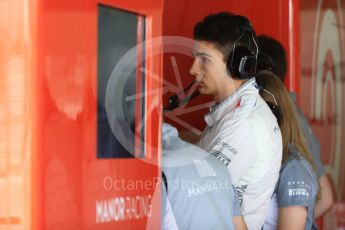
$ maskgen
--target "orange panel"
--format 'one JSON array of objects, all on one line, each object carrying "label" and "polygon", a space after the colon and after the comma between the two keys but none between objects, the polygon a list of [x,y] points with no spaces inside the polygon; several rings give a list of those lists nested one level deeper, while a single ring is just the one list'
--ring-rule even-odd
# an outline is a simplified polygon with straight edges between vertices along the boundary
[{"label": "orange panel", "polygon": [[35,70],[33,65],[34,61],[32,57],[36,51],[32,45],[34,38],[34,28],[31,23],[35,20],[33,7],[35,6],[35,1],[10,0],[0,1],[0,115],[0,208],[0,229],[29,229],[32,221],[31,216],[31,210],[32,204],[31,195],[34,187],[32,179],[34,174],[31,170],[35,153],[34,137],[35,99],[34,74]]},{"label": "orange panel", "polygon": [[[150,165],[136,158],[128,159],[97,159],[96,148],[97,133],[96,129],[97,61],[97,7],[99,3],[109,6],[141,14],[151,19],[146,26],[147,39],[160,35],[161,1],[149,1],[150,5],[141,4],[136,1],[110,1],[83,0],[71,1],[45,1],[41,3],[42,15],[39,35],[41,39],[38,61],[41,67],[39,75],[42,81],[41,102],[43,106],[41,123],[42,127],[42,132],[43,183],[42,189],[43,205],[43,227],[51,229],[61,229],[62,225],[75,229],[90,228],[94,229],[125,228],[137,229],[145,226],[154,186],[155,179],[158,175],[157,160],[157,152],[152,152],[148,149],[147,153],[155,155],[155,165]],[[159,136],[159,123],[148,123],[146,127],[147,137],[147,146],[158,145],[157,141],[152,141]],[[146,68],[154,72],[160,72],[160,62]],[[147,89],[153,87],[147,81]],[[158,114],[151,116],[157,121]],[[126,209],[121,211],[121,206],[125,205]],[[111,215],[111,210],[118,212]],[[147,107],[151,101],[147,99]],[[109,208],[113,204],[113,209]]]},{"label": "orange panel", "polygon": [[[144,3],[133,0],[120,1],[114,0],[99,1],[95,0],[62,0],[58,1],[42,0],[2,0],[0,4],[0,104],[1,108],[0,117],[0,229],[111,229],[118,228],[133,229],[144,228],[151,206],[151,198],[159,172],[160,116],[160,91],[155,95],[159,100],[152,105],[153,98],[146,98],[145,110],[153,106],[154,110],[147,116],[148,120],[145,128],[147,156],[145,160],[136,158],[126,159],[97,159],[97,11],[98,3],[146,16],[146,40],[150,39],[161,35],[162,0],[149,0]],[[159,54],[146,60],[147,70],[162,77],[162,58]],[[147,73],[146,87],[148,91],[160,88],[160,83],[152,81]],[[118,213],[105,213],[114,210],[123,213],[121,219]],[[124,207],[119,211],[116,202]],[[152,52],[147,45],[146,54]],[[110,204],[114,204],[113,209],[108,208]]]}]

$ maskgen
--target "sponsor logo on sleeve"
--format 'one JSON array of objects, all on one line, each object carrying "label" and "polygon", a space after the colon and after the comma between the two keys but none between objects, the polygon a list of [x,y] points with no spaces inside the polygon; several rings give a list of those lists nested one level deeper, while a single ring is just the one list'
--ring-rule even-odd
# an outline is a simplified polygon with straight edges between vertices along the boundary
[{"label": "sponsor logo on sleeve", "polygon": [[231,161],[228,157],[221,152],[217,150],[211,150],[211,152],[210,153],[223,163],[226,166],[228,166]]},{"label": "sponsor logo on sleeve", "polygon": [[310,194],[309,192],[311,187],[306,183],[303,181],[288,181],[288,195],[291,196],[306,196],[308,198]]},{"label": "sponsor logo on sleeve", "polygon": [[215,144],[210,153],[216,157],[226,166],[228,166],[231,161],[231,158],[236,155],[238,154],[238,152],[236,148],[225,142],[220,138],[217,138],[215,142]]}]

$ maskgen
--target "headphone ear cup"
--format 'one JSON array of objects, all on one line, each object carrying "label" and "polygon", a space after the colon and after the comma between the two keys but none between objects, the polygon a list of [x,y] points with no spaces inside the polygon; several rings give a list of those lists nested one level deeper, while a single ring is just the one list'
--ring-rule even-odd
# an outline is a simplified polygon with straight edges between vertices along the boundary
[{"label": "headphone ear cup", "polygon": [[255,74],[256,66],[256,58],[248,48],[244,46],[236,46],[230,54],[227,63],[227,68],[233,78],[241,79],[242,80],[247,78],[254,74]]}]

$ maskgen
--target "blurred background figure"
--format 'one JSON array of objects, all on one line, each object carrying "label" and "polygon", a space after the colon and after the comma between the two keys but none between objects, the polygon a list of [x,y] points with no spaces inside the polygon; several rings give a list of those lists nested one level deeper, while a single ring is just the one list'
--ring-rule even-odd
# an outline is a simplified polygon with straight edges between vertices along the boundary
[{"label": "blurred background figure", "polygon": [[[295,106],[297,112],[299,123],[303,133],[304,137],[306,140],[309,151],[315,163],[320,187],[320,198],[317,202],[315,206],[314,214],[314,218],[317,218],[325,214],[331,207],[333,203],[333,194],[331,186],[329,180],[324,171],[323,165],[320,158],[320,144],[318,140],[314,134],[301,108],[297,104],[295,95],[292,91],[290,94]],[[257,71],[268,70],[278,76],[282,83],[284,83],[287,70],[286,52],[282,45],[276,40],[272,38],[265,35],[259,35],[258,38],[259,53]]]},{"label": "blurred background figure", "polygon": [[308,230],[313,229],[314,213],[314,208],[316,199],[318,192],[318,184],[316,171],[316,167],[309,152],[298,121],[297,114],[292,101],[288,92],[285,88],[283,83],[270,71],[262,71],[257,75],[257,79],[262,85],[263,90],[260,90],[260,94],[267,103],[276,117],[280,127],[283,140],[283,155],[282,166],[280,172],[279,179],[276,185],[275,190],[270,203],[270,206],[263,229],[268,230],[281,229],[303,229]]}]

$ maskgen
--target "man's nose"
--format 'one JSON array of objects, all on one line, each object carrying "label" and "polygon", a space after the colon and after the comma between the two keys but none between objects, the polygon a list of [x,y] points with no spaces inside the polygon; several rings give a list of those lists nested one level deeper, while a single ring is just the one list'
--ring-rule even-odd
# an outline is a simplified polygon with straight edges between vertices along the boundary
[{"label": "man's nose", "polygon": [[197,64],[196,61],[194,61],[190,69],[189,68],[189,73],[192,75],[198,77],[196,76],[200,75],[200,69],[199,69]]}]

